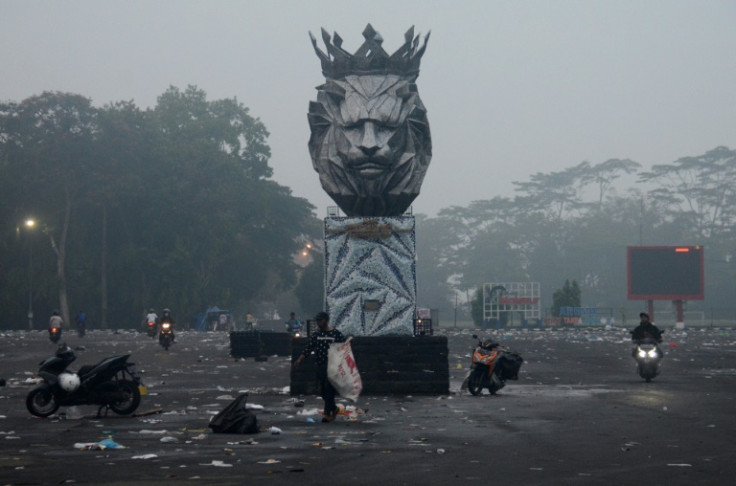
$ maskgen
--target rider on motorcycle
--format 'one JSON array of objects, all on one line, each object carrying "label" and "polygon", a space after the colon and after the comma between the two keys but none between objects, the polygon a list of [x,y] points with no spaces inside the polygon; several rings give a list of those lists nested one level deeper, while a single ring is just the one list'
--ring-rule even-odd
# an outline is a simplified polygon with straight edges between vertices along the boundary
[{"label": "rider on motorcycle", "polygon": [[50,331],[53,328],[57,328],[60,330],[62,329],[63,321],[57,310],[54,310],[51,317],[50,318],[48,326]]},{"label": "rider on motorcycle", "polygon": [[632,352],[632,356],[636,356],[637,349],[636,344],[646,340],[652,340],[658,343],[662,342],[661,331],[649,320],[650,318],[646,312],[640,312],[640,323],[634,330],[630,331],[634,345]]},{"label": "rider on motorcycle", "polygon": [[149,308],[148,312],[146,316],[146,323],[151,322],[152,322],[156,323],[158,320],[158,316],[153,308]]},{"label": "rider on motorcycle", "polygon": [[640,324],[631,332],[632,336],[632,341],[637,342],[646,339],[652,339],[659,343],[663,340],[661,336],[662,332],[649,320],[650,318],[646,312],[642,312],[639,314],[640,318]]},{"label": "rider on motorcycle", "polygon": [[164,308],[160,320],[161,323],[167,322],[171,324],[170,325],[172,341],[175,340],[174,332],[173,331],[175,323],[175,321],[172,316],[170,311],[168,308]]}]

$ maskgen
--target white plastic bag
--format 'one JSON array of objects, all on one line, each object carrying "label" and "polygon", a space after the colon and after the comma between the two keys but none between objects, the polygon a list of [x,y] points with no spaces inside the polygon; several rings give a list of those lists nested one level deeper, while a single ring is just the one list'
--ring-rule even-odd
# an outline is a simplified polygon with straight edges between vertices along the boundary
[{"label": "white plastic bag", "polygon": [[351,338],[348,338],[346,342],[342,343],[331,343],[328,353],[327,378],[341,397],[356,401],[362,390],[362,381],[354,359],[350,342]]}]

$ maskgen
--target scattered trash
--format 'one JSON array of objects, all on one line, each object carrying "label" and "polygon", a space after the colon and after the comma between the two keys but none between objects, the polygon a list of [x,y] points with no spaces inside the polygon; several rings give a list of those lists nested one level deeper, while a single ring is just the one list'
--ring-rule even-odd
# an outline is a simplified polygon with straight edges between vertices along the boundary
[{"label": "scattered trash", "polygon": [[124,449],[125,447],[117,443],[113,439],[108,438],[98,442],[82,443],[75,443],[74,446],[75,449],[84,450],[95,450],[118,449]]},{"label": "scattered trash", "polygon": [[156,458],[159,457],[155,454],[151,453],[147,454],[140,455],[134,456],[132,456],[131,459],[139,459],[144,460]]},{"label": "scattered trash", "polygon": [[268,431],[273,435],[280,435],[281,433],[281,429],[277,427],[273,426],[268,429]]},{"label": "scattered trash", "polygon": [[205,464],[200,463],[201,466],[205,466],[224,467],[233,467],[233,465],[231,464],[226,463],[220,460],[212,460],[212,462],[210,463],[203,463]]},{"label": "scattered trash", "polygon": [[270,458],[272,459],[268,459],[265,461],[260,461],[257,463],[262,464],[273,464],[280,463],[281,461],[274,459]]},{"label": "scattered trash", "polygon": [[208,426],[214,433],[226,433],[249,434],[259,432],[259,425],[255,414],[250,410],[246,408],[247,393],[241,394],[224,409],[213,417]]}]

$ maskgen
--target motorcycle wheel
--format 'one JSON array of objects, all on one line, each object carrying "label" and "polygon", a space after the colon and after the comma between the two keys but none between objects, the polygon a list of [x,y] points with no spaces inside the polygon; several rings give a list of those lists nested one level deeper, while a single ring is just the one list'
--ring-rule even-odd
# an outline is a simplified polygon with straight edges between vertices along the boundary
[{"label": "motorcycle wheel", "polygon": [[472,395],[477,396],[481,394],[483,389],[483,377],[481,372],[473,371],[475,372],[471,373],[468,379],[468,390]]},{"label": "motorcycle wheel", "polygon": [[120,415],[128,415],[134,412],[139,406],[141,398],[140,392],[137,384],[129,380],[122,380],[117,383],[118,391],[124,394],[126,398],[122,400],[108,404],[110,408],[114,412]]},{"label": "motorcycle wheel", "polygon": [[497,391],[504,387],[505,383],[501,380],[497,381],[496,380],[495,376],[494,379],[489,380],[490,382],[488,386],[489,393],[492,395],[495,395]]},{"label": "motorcycle wheel", "polygon": [[640,377],[644,379],[647,383],[651,382],[652,378],[653,378],[657,375],[656,368],[649,366],[645,366],[639,365],[639,373]]},{"label": "motorcycle wheel", "polygon": [[40,385],[29,392],[26,399],[26,407],[31,414],[38,417],[48,417],[58,410],[59,404],[48,386],[49,385]]}]

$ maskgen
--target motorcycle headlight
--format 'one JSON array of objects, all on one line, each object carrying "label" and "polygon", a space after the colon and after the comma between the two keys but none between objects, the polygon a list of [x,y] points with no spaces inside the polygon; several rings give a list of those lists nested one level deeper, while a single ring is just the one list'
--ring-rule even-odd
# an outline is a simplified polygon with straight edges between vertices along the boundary
[{"label": "motorcycle headlight", "polygon": [[654,349],[650,349],[647,353],[648,357],[652,358],[656,358],[657,356],[657,352],[656,348],[652,348]]},{"label": "motorcycle headlight", "polygon": [[170,323],[163,323],[162,326],[163,329],[168,330],[170,327]]},{"label": "motorcycle headlight", "polygon": [[638,348],[638,356],[641,358],[646,358],[647,356],[647,351],[641,348]]}]

